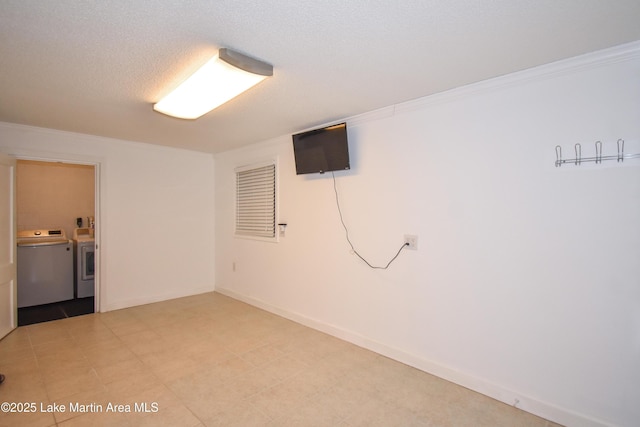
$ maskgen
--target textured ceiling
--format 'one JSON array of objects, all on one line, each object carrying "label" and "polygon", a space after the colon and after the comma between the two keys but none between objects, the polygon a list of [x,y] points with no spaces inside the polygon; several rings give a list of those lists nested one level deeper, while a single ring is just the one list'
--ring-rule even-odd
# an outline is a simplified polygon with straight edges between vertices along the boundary
[{"label": "textured ceiling", "polygon": [[[636,0],[292,0],[134,0],[79,1],[75,0],[0,0],[0,121],[9,122],[211,152],[226,150],[526,68],[640,39],[640,1]],[[274,65],[274,75],[239,97],[193,122],[171,118],[152,111],[152,104],[216,53],[219,47],[228,47]]]}]

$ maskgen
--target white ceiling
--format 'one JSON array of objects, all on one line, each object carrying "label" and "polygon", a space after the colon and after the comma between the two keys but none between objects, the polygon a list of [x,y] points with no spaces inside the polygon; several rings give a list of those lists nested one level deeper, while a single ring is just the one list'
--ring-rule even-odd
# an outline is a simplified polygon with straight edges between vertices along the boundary
[{"label": "white ceiling", "polygon": [[[634,0],[234,0],[0,0],[0,121],[9,122],[211,152],[217,152],[297,131],[441,91],[588,52],[640,39],[640,1]],[[210,58],[221,47],[227,47],[273,64],[275,75],[239,97],[195,121],[178,120],[152,111],[152,104]]]}]

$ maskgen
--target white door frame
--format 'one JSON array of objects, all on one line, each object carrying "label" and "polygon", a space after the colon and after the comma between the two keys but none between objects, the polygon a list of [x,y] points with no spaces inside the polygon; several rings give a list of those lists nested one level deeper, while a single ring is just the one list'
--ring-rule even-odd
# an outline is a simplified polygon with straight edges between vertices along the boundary
[{"label": "white door frame", "polygon": [[[101,202],[102,198],[101,189],[101,185],[102,165],[105,160],[90,159],[92,160],[74,159],[70,159],[62,155],[59,157],[49,157],[49,155],[42,156],[27,154],[9,154],[17,160],[24,160],[46,162],[58,162],[68,164],[76,164],[94,166],[94,199],[95,212],[94,214],[96,227],[95,230],[95,249],[97,257],[94,257],[95,262],[94,285],[94,312],[101,312],[101,287],[102,283],[101,276],[101,253],[100,248],[102,223],[101,216]],[[14,184],[14,192],[15,190],[15,182]]]},{"label": "white door frame", "polygon": [[1,250],[0,265],[0,339],[6,336],[17,327],[17,274],[16,261],[17,257],[16,236],[16,210],[15,203],[16,199],[15,194],[16,161],[13,157],[0,153],[0,165],[5,166],[9,169],[8,184],[8,192],[3,196],[8,196],[7,210],[2,207],[3,211],[1,217],[3,217],[2,232],[2,245],[8,245]]}]

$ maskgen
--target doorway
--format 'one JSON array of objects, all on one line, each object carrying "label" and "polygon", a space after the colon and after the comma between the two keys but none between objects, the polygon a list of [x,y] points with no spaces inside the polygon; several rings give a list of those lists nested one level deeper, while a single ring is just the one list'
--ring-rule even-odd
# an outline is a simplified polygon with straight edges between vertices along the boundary
[{"label": "doorway", "polygon": [[[29,160],[18,160],[16,167],[16,218],[18,233],[25,230],[62,230],[69,240],[74,239],[79,229],[89,230],[93,233],[96,214],[96,198],[97,165],[51,161]],[[82,276],[77,273],[78,259],[74,250],[71,265],[63,267],[73,269],[73,283],[68,284],[74,288],[73,298],[46,304],[18,308],[18,327],[30,324],[87,314],[95,312],[96,303],[95,296],[77,293],[77,279]],[[20,277],[17,278],[18,296],[20,298]]]}]

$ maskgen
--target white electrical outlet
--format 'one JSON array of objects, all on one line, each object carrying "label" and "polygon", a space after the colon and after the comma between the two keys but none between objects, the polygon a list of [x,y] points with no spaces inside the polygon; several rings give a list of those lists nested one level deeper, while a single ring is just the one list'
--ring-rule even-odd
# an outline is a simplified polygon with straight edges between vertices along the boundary
[{"label": "white electrical outlet", "polygon": [[418,249],[418,236],[414,235],[405,235],[404,237],[404,241],[407,245],[406,247],[407,249],[416,250]]}]

